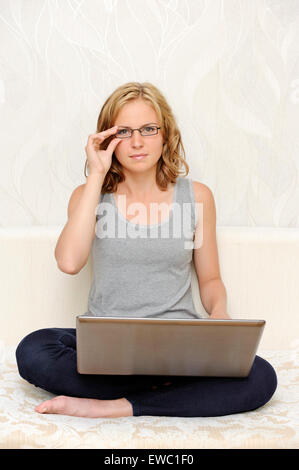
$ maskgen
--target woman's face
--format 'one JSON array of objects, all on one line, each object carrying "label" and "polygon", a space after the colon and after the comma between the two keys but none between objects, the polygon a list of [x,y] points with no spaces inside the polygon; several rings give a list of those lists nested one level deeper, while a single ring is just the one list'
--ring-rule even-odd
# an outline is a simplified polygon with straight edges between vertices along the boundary
[{"label": "woman's face", "polygon": [[[140,131],[134,131],[131,137],[122,139],[114,151],[116,157],[123,168],[133,172],[137,171],[142,172],[156,165],[162,154],[163,140],[163,136],[162,129],[159,129],[157,134],[149,136],[141,136]],[[140,128],[146,124],[153,124],[159,127],[161,126],[156,113],[154,109],[142,99],[137,99],[125,104],[118,114],[111,127],[115,125],[129,127],[132,129]],[[130,157],[137,154],[148,154],[145,158],[139,160]]]}]

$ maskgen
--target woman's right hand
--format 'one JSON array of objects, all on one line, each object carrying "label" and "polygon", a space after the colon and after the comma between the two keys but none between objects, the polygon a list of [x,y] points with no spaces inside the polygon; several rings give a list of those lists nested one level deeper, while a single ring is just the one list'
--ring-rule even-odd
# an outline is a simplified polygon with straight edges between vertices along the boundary
[{"label": "woman's right hand", "polygon": [[110,168],[112,161],[112,155],[117,145],[121,140],[120,138],[116,138],[112,139],[108,146],[106,150],[99,150],[101,143],[107,138],[113,135],[117,132],[117,125],[111,128],[96,134],[89,135],[87,144],[85,148],[88,163],[89,173],[90,174],[94,173],[103,175],[105,177]]}]

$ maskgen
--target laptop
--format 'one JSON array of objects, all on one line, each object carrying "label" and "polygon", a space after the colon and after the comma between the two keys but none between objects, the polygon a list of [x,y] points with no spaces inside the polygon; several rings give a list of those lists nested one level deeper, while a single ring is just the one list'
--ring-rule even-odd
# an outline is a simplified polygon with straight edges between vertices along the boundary
[{"label": "laptop", "polygon": [[80,374],[131,375],[209,376],[222,377],[247,377],[250,372],[265,324],[265,320],[223,319],[166,319],[160,318],[98,317],[79,314],[76,318],[77,369]]}]

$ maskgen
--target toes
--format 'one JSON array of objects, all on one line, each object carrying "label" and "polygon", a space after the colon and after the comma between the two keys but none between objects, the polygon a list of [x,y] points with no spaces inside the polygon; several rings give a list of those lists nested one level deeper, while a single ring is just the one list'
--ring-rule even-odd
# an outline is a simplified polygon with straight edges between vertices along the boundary
[{"label": "toes", "polygon": [[56,413],[63,409],[66,400],[64,396],[58,396],[50,400],[48,400],[42,403],[35,408],[35,412],[36,411],[40,413]]},{"label": "toes", "polygon": [[44,402],[39,405],[35,407],[35,411],[41,413],[43,413],[47,411],[48,409],[47,402]]}]

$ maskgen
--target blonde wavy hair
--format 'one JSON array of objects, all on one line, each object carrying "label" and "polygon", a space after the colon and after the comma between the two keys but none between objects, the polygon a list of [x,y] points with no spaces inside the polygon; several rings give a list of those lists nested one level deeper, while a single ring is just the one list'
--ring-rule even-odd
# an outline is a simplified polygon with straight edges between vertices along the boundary
[{"label": "blonde wavy hair", "polygon": [[[156,178],[157,184],[162,191],[167,190],[169,182],[175,183],[178,176],[181,174],[180,167],[185,165],[185,177],[189,172],[189,167],[186,161],[185,152],[182,142],[182,138],[171,109],[162,93],[155,86],[150,83],[129,82],[117,88],[106,100],[100,112],[97,123],[97,133],[112,127],[115,120],[121,108],[127,103],[132,100],[141,99],[145,100],[156,111],[164,136],[164,141],[162,153],[157,165]],[[115,192],[119,183],[125,180],[121,165],[113,152],[111,166],[106,175],[102,187],[101,193],[111,193]],[[113,137],[113,135],[100,144],[100,149],[106,150]],[[89,163],[86,158],[84,170],[84,174],[87,179],[86,169]]]}]

